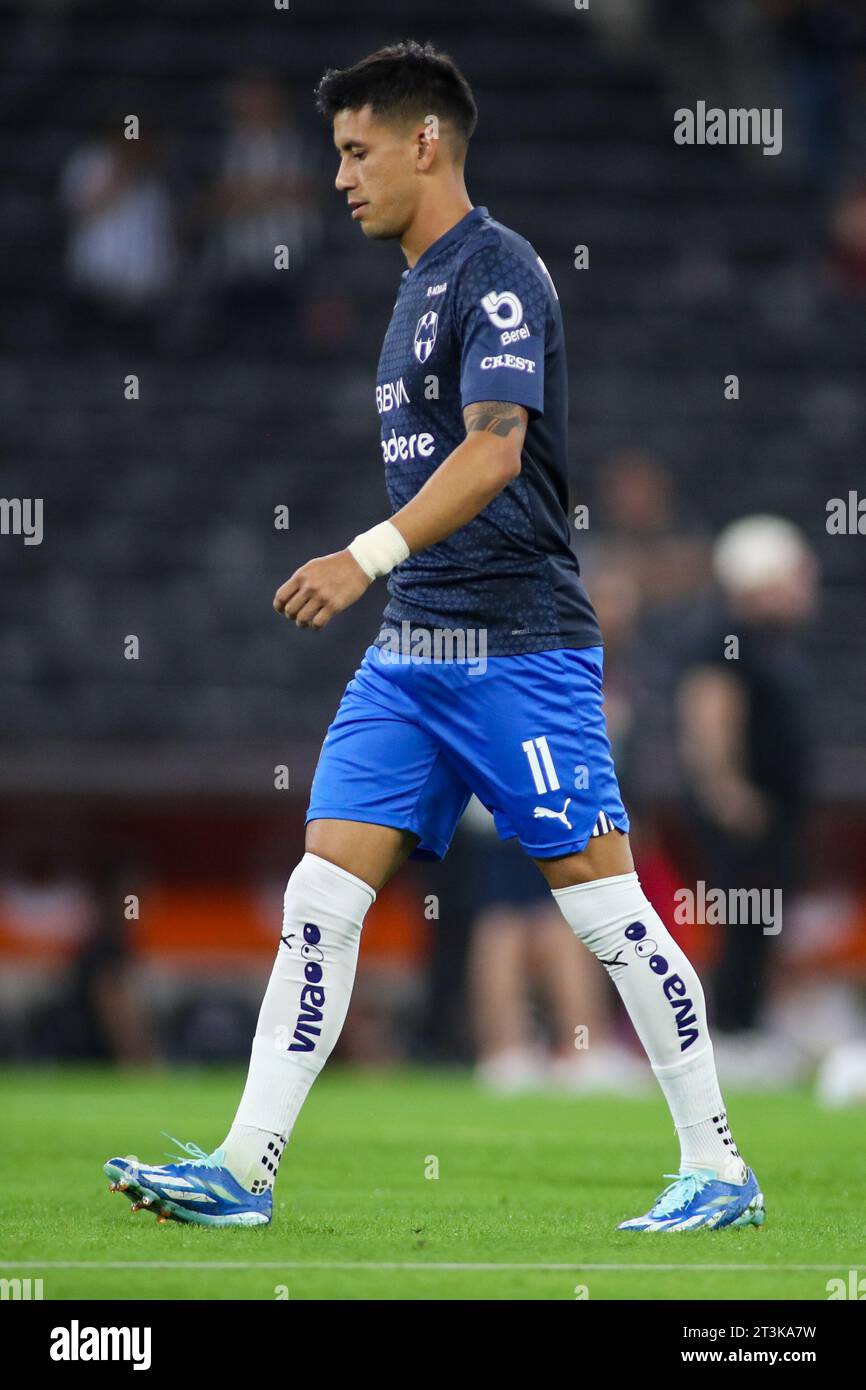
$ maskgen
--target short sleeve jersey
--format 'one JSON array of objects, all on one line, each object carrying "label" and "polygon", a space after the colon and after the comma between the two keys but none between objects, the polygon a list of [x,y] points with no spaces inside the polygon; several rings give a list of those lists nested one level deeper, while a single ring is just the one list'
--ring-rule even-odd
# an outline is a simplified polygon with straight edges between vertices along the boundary
[{"label": "short sleeve jersey", "polygon": [[434,243],[403,276],[379,362],[376,393],[387,488],[393,513],[403,507],[466,436],[462,410],[470,404],[486,400],[523,405],[530,412],[520,472],[474,519],[441,542],[413,555],[390,572],[384,622],[387,628],[484,629],[489,656],[598,645],[602,641],[596,617],[585,590],[569,535],[567,465],[567,376],[560,306],[551,278],[531,244],[476,207]]}]

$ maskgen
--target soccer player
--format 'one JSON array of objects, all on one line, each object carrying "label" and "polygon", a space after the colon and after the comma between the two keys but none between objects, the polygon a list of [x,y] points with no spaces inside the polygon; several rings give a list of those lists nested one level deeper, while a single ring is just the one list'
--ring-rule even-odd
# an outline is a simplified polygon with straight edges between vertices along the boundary
[{"label": "soccer player", "polygon": [[652,1231],[761,1224],[764,1198],[734,1144],[718,1086],[701,982],[641,889],[629,848],[628,823],[613,767],[602,708],[602,638],[569,541],[567,510],[567,374],[560,307],[549,273],[530,244],[470,202],[464,180],[465,155],[477,119],[473,93],[451,59],[429,47],[410,42],[382,49],[347,69],[327,71],[318,88],[318,108],[331,121],[340,163],[335,185],[369,241],[398,239],[407,262],[382,350],[375,394],[392,516],[354,538],[345,550],[303,564],[277,591],[273,606],[300,628],[320,630],[382,576],[389,575],[385,622],[348,686],[322,746],[307,813],[306,852],[287,883],[281,940],[260,1013],[245,1090],[227,1138],[212,1155],[190,1144],[167,1166],[114,1158],[104,1167],[114,1186],[161,1217],[205,1224],[261,1224],[270,1220],[274,1177],[300,1108],[339,1036],[349,1004],[365,913],[407,857],[442,858],[472,792],[493,812],[500,837],[515,837],[543,873],[558,907],[577,938],[603,962],[624,1003],[670,1109],[680,1145],[679,1170],[646,1215],[622,1222],[619,1229]]}]

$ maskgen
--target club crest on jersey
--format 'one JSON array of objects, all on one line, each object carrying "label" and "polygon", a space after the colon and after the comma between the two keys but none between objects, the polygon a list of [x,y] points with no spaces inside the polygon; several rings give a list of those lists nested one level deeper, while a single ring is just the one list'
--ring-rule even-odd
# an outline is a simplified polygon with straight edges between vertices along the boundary
[{"label": "club crest on jersey", "polygon": [[426,362],[433,350],[435,344],[438,324],[438,314],[431,310],[422,315],[416,327],[414,339],[414,349],[416,357],[420,363]]}]

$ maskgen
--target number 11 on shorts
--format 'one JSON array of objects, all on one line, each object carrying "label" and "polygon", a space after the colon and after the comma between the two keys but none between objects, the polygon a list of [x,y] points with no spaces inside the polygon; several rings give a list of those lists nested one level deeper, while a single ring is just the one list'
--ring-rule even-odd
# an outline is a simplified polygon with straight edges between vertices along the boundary
[{"label": "number 11 on shorts", "polygon": [[560,789],[560,784],[553,763],[546,736],[541,736],[523,742],[521,746],[528,759],[534,782],[536,792],[540,794]]}]

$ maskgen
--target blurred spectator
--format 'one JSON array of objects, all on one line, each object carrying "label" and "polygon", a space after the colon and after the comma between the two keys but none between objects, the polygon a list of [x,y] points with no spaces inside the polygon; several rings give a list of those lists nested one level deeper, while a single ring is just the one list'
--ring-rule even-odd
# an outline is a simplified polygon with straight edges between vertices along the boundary
[{"label": "blurred spectator", "polygon": [[[812,741],[806,718],[806,700],[797,627],[814,612],[817,566],[807,543],[793,523],[773,516],[752,516],[732,524],[717,538],[713,564],[723,597],[722,607],[707,620],[705,633],[685,671],[679,690],[680,743],[688,786],[692,824],[699,840],[707,890],[781,890],[782,900],[797,884],[802,819],[813,793]],[[722,952],[712,982],[720,1068],[731,1076],[742,1060],[750,1078],[784,1079],[784,1059],[765,1052],[759,1064],[756,1038],[767,994],[769,957],[775,937],[752,922],[724,926]]]},{"label": "blurred spectator", "polygon": [[605,565],[585,576],[604,639],[604,702],[607,733],[611,744],[619,782],[625,800],[629,805],[633,746],[636,728],[639,677],[635,657],[635,637],[641,610],[641,594],[637,581],[628,570],[611,565]]},{"label": "blurred spectator", "polygon": [[[0,881],[0,934],[7,977],[24,967],[16,994],[26,1010],[15,1033],[16,1048],[29,1057],[74,1060],[110,1060],[127,1064],[153,1062],[155,1052],[149,1029],[143,1016],[132,975],[130,924],[124,917],[121,874],[111,872],[90,877],[58,856],[47,825],[44,842],[23,845],[17,867]],[[34,989],[27,965],[37,964],[52,986]]]},{"label": "blurred spectator", "polygon": [[[276,348],[285,335],[287,303],[317,232],[314,186],[307,172],[302,138],[295,124],[286,94],[274,78],[266,73],[241,73],[231,79],[224,94],[230,124],[222,149],[220,172],[208,195],[203,274],[206,283],[219,297],[221,334],[235,347],[245,329],[252,343]],[[274,264],[277,246],[288,247],[290,268],[279,271]]]},{"label": "blurred spectator", "polygon": [[133,924],[124,917],[124,886],[129,876],[116,868],[101,873],[93,882],[94,912],[89,930],[73,963],[69,983],[69,1005],[80,1021],[83,1056],[125,1064],[152,1064],[156,1059],[156,1048],[142,1008],[134,972],[135,966],[131,935]]},{"label": "blurred spectator", "polygon": [[[715,0],[650,0],[652,15],[650,49],[665,84],[668,103],[673,107],[692,105],[697,98],[704,99],[709,107],[777,106],[767,59],[766,46],[761,42],[762,16],[754,0],[730,0],[723,6]],[[753,157],[753,147],[741,147],[741,154],[747,158]],[[773,161],[763,160],[764,167]]]},{"label": "blurred spectator", "polygon": [[853,291],[862,294],[866,289],[866,183],[862,183],[841,197],[833,210],[831,231],[833,244],[831,255],[831,266],[840,289],[846,293]]},{"label": "blurred spectator", "polygon": [[588,533],[577,532],[578,552],[596,570],[626,575],[640,597],[643,612],[688,598],[690,603],[709,577],[709,546],[702,527],[692,518],[684,515],[675,495],[671,477],[654,455],[639,449],[624,449],[613,454],[599,469],[601,496]]},{"label": "blurred spectator", "polygon": [[170,185],[160,138],[142,123],[137,139],[127,139],[121,115],[106,128],[101,138],[73,153],[62,174],[61,195],[70,220],[67,265],[68,284],[79,306],[75,334],[94,326],[104,331],[118,326],[126,341],[133,341],[137,331],[146,341],[164,307],[178,270],[178,253]]},{"label": "blurred spectator", "polygon": [[809,174],[824,183],[830,183],[838,170],[845,132],[849,121],[849,93],[855,86],[849,83],[846,69],[857,54],[866,55],[866,21],[861,0],[758,0],[758,5],[769,20],[775,39],[783,90],[786,122],[791,116],[791,135],[795,135]]}]

